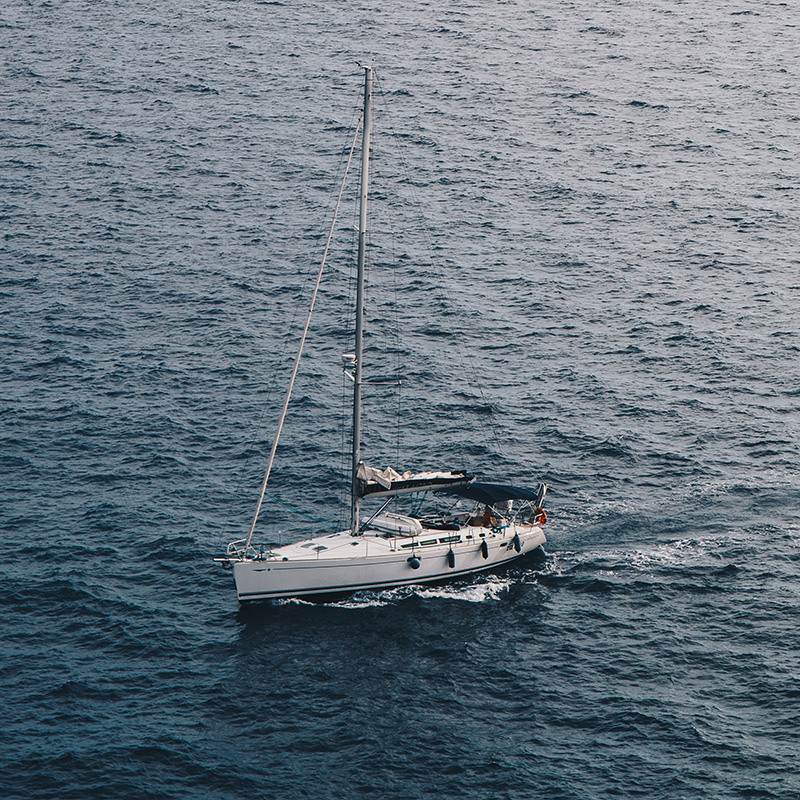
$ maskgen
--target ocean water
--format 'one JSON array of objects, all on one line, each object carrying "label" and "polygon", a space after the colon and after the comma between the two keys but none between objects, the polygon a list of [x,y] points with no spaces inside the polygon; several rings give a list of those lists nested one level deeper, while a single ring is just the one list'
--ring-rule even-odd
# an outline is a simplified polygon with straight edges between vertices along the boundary
[{"label": "ocean water", "polygon": [[[800,100],[800,10],[792,3],[645,0],[346,4],[333,2],[11,0],[0,9],[0,434],[2,553],[0,568],[0,797],[16,798],[404,798],[795,798],[800,796],[800,583],[800,334]],[[230,576],[210,559],[247,531],[360,98],[364,61],[377,73],[367,370],[403,382],[369,387],[366,411],[365,453],[377,466],[470,468],[487,480],[550,485],[546,550],[500,573],[440,587],[363,594],[327,606],[293,602],[238,606]],[[354,206],[348,194],[259,535],[289,541],[342,520],[346,432],[340,354],[348,350]]]}]

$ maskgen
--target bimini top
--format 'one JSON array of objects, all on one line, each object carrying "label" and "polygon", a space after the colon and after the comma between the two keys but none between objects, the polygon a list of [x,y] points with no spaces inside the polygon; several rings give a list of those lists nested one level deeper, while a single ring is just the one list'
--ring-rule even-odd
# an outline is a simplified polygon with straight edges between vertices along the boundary
[{"label": "bimini top", "polygon": [[523,488],[513,486],[478,482],[474,482],[468,485],[454,486],[441,489],[437,493],[461,496],[488,505],[492,505],[499,502],[517,499],[522,500],[537,501],[539,494]]}]

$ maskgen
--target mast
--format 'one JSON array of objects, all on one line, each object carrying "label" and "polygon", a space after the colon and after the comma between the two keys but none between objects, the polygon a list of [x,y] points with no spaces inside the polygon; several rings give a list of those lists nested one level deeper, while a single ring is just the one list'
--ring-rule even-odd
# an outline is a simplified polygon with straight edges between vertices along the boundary
[{"label": "mast", "polygon": [[367,226],[367,214],[371,121],[371,101],[373,77],[372,67],[365,66],[364,100],[362,146],[362,165],[360,191],[360,208],[358,232],[356,308],[355,333],[355,349],[352,448],[351,524],[352,535],[358,534],[359,522],[358,468],[361,458],[361,418],[362,384],[363,329],[364,321],[365,267],[365,257]]}]

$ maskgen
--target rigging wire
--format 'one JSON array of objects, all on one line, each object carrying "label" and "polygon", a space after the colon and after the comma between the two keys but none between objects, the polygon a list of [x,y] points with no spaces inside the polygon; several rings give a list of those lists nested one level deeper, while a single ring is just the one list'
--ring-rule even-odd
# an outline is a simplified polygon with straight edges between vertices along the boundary
[{"label": "rigging wire", "polygon": [[[341,148],[337,167],[325,207],[332,208],[337,194],[337,188],[343,183],[342,170],[347,168],[352,157],[352,147],[348,148],[351,131],[355,131],[354,139],[357,135],[360,124],[361,110],[360,103],[356,102],[353,107],[349,124],[347,128],[347,139]],[[262,405],[260,413],[248,445],[248,450],[254,449],[258,434],[262,427],[268,409],[277,387],[279,370],[274,368],[271,372],[271,379],[266,389],[266,400]],[[301,306],[300,298],[307,296],[306,291],[313,275],[313,271],[308,271],[302,286],[298,293],[292,316],[285,330],[290,333],[295,329],[295,325]],[[223,530],[228,530],[232,518],[235,499],[241,495],[243,478],[240,474],[234,491],[229,502]],[[287,335],[283,337],[280,351],[275,362],[278,365],[282,364],[286,355],[292,335]],[[220,537],[222,541],[222,532]]]},{"label": "rigging wire", "polygon": [[[388,255],[388,271],[382,267],[377,273],[384,279],[388,273],[387,288],[390,295],[389,303],[391,316],[388,320],[367,316],[364,321],[365,333],[371,322],[389,322],[389,330],[395,332],[400,330],[399,321],[398,272],[396,247],[398,235],[395,219],[388,204],[373,204],[371,208],[371,222],[367,232],[368,242],[365,267],[368,278],[375,265],[375,247],[373,243],[373,235],[379,228],[378,220],[383,217],[389,228],[387,236],[391,251]],[[392,344],[390,348],[391,366],[389,377],[375,377],[364,382],[365,386],[387,386],[396,387],[397,412],[396,417],[396,432],[387,430],[387,435],[383,438],[382,456],[395,466],[399,463],[402,426],[401,383],[400,349],[389,333]],[[379,174],[382,154],[381,143],[384,139],[377,123],[373,121],[372,159],[375,176]],[[371,430],[366,421],[377,398],[365,392],[362,403],[362,411],[365,422],[361,429]],[[384,388],[380,394],[379,407],[386,408],[385,400],[391,400],[391,391]],[[372,283],[370,293],[376,299],[383,283]],[[357,204],[354,208],[353,231],[357,228],[356,221],[358,210]],[[350,311],[349,323],[352,334],[352,302],[347,307]],[[376,328],[385,334],[385,325],[378,324]],[[353,238],[353,254],[357,240]],[[378,244],[377,251],[382,249]],[[375,308],[374,302],[370,307]]]},{"label": "rigging wire", "polygon": [[258,501],[249,533],[245,545],[245,551],[250,546],[263,502],[282,430],[298,371],[300,360],[305,344],[324,269],[334,232],[336,220],[344,191],[348,172],[356,145],[359,130],[359,126],[356,127],[348,159],[335,207],[333,217],[315,283],[310,306],[307,315],[290,381],[279,420],[277,431],[275,435]]}]

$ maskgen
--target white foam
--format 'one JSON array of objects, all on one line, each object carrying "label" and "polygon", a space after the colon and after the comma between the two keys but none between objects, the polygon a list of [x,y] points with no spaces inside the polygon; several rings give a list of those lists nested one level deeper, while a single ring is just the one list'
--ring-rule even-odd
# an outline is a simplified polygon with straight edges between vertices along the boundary
[{"label": "white foam", "polygon": [[358,593],[344,600],[328,604],[333,607],[342,608],[359,608],[380,607],[394,604],[411,596],[416,596],[426,599],[446,599],[474,603],[481,603],[499,600],[501,595],[513,582],[508,579],[491,576],[486,580],[476,584],[464,585],[447,584],[440,586],[407,586],[376,592],[368,592]]},{"label": "white foam", "polygon": [[558,575],[585,564],[593,565],[598,572],[604,574],[612,574],[620,570],[630,570],[642,572],[678,566],[694,566],[717,561],[725,548],[733,544],[745,542],[749,539],[749,534],[744,531],[733,530],[725,534],[695,538],[686,538],[633,549],[621,549],[610,548],[602,550],[580,551],[564,551],[552,556],[550,561],[540,570],[541,574],[554,574]]},{"label": "white foam", "polygon": [[429,598],[442,598],[477,603],[499,600],[502,593],[513,583],[509,579],[491,579],[485,582],[468,586],[457,586],[449,585],[425,588],[419,587],[416,592],[420,597]]}]

